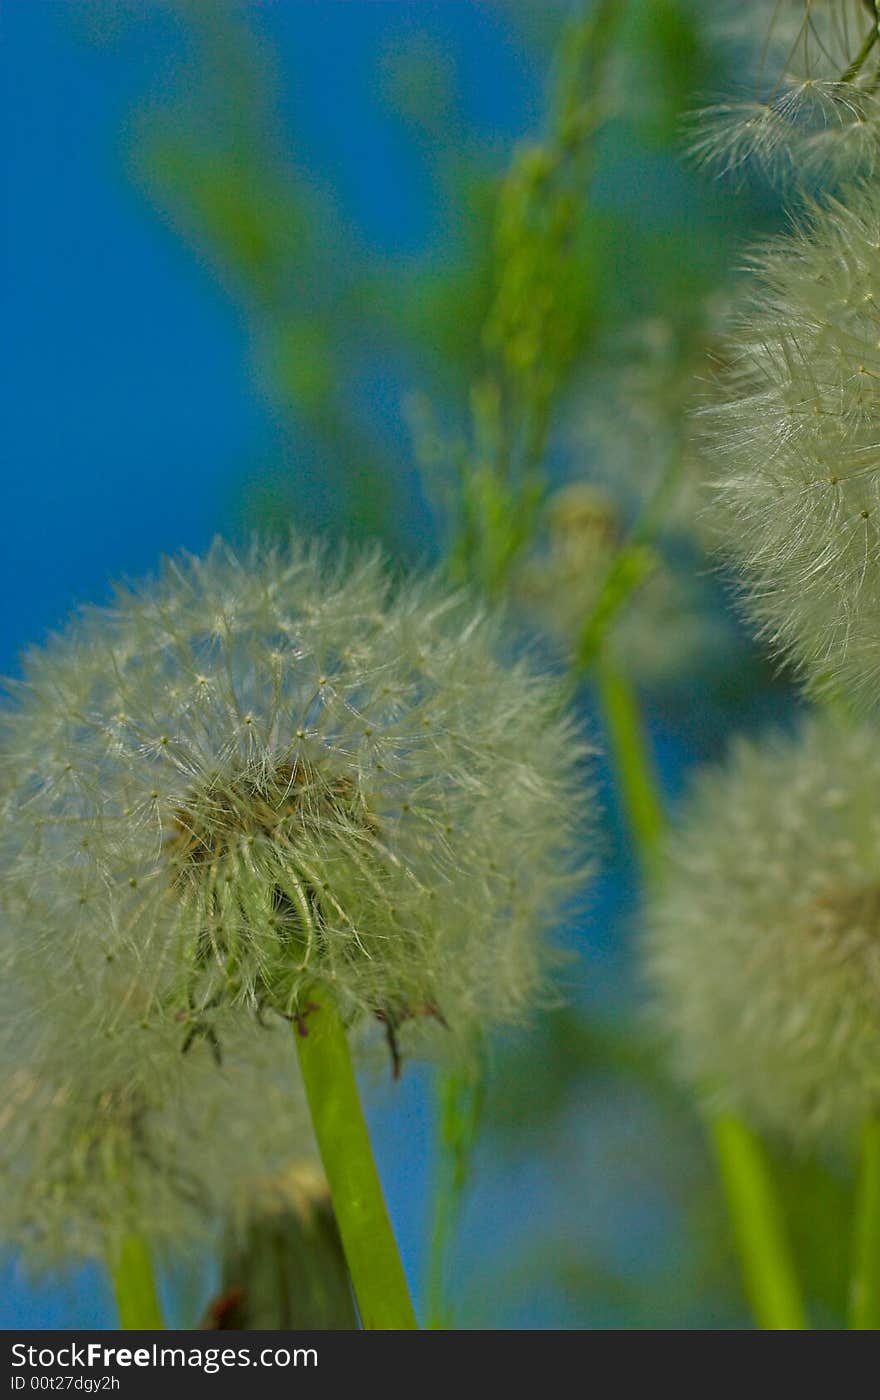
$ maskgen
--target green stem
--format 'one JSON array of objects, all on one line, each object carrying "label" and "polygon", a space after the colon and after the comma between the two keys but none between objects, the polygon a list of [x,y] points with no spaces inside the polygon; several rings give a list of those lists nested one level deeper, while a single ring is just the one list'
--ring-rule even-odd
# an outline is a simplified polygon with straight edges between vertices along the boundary
[{"label": "green stem", "polygon": [[484,1095],[484,1063],[481,1053],[476,1053],[472,1066],[443,1072],[438,1081],[439,1146],[428,1268],[428,1325],[433,1331],[454,1325],[446,1294],[448,1254],[456,1229],[469,1179],[478,1132]]},{"label": "green stem", "polygon": [[866,1119],[862,1130],[856,1204],[854,1247],[850,1300],[849,1327],[856,1330],[880,1330],[880,1116],[873,1114]]},{"label": "green stem", "polygon": [[610,659],[606,653],[601,656],[596,667],[596,680],[609,741],[625,810],[645,876],[655,873],[658,847],[665,823],[655,768],[643,728],[637,696],[627,677]]},{"label": "green stem", "polygon": [[366,1330],[414,1330],[417,1324],[373,1156],[343,1024],[329,990],[322,988],[310,991],[308,1021],[294,1034],[312,1120],[363,1325]]},{"label": "green stem", "polygon": [[600,655],[604,639],[611,625],[635,591],[656,567],[657,559],[652,547],[655,537],[661,528],[684,467],[684,451],[682,446],[670,459],[655,488],[643,506],[629,534],[611,561],[594,608],[584,621],[576,649],[575,668],[584,674]]},{"label": "green stem", "polygon": [[[777,1330],[800,1330],[808,1326],[773,1178],[772,1166],[758,1137],[737,1116],[726,1114],[710,1121],[709,1129],[729,1209],[748,1298],[759,1328]],[[627,815],[646,878],[653,879],[659,874],[658,857],[665,819],[655,771],[643,729],[637,696],[627,679],[604,653],[597,658],[596,677],[612,753]],[[880,1238],[880,1194],[873,1206],[877,1216],[872,1225]],[[880,1137],[876,1149],[880,1163]]]},{"label": "green stem", "polygon": [[148,1247],[140,1235],[131,1234],[124,1238],[110,1263],[110,1271],[121,1328],[139,1330],[159,1330],[165,1327]]},{"label": "green stem", "polygon": [[804,1330],[808,1325],[794,1263],[790,1251],[784,1221],[773,1182],[771,1165],[760,1140],[738,1116],[729,1113],[716,1116],[710,1123],[710,1132],[737,1244],[747,1298],[759,1327],[765,1330]]}]

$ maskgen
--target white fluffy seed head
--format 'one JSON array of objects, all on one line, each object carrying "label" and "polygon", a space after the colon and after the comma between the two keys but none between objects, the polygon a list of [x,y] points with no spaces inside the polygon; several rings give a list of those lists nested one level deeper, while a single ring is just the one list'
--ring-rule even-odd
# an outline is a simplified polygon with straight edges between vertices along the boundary
[{"label": "white fluffy seed head", "polygon": [[650,905],[644,950],[657,1018],[668,1038],[679,1074],[717,1107],[734,1109],[797,1142],[816,1140],[847,1146],[865,1114],[880,1103],[880,809],[880,735],[873,726],[842,726],[823,716],[809,719],[799,736],[738,744],[724,766],[707,771],[698,780],[666,849],[663,880]]},{"label": "white fluffy seed head", "polygon": [[158,1255],[173,1257],[215,1243],[219,1223],[248,1209],[267,1174],[287,1167],[291,1160],[317,1162],[307,1114],[286,1054],[286,1037],[268,1034],[257,1041],[241,1027],[226,1030],[222,1068],[194,1056],[186,1071],[152,1086],[115,1084],[113,1059],[100,1045],[82,1046],[58,1039],[57,1032],[69,1019],[21,1044],[21,1019],[11,1016],[2,1048],[6,1092],[0,1116],[0,1239],[34,1274],[85,1258],[106,1260],[128,1233],[140,1233]]},{"label": "white fluffy seed head", "polygon": [[241,1014],[269,1025],[309,1017],[309,987],[331,984],[350,1023],[378,1016],[390,1034],[463,1045],[473,1029],[521,1019],[541,993],[547,964],[546,935],[583,874],[583,746],[558,706],[555,689],[520,660],[500,660],[498,628],[473,603],[429,580],[394,588],[378,556],[341,559],[295,544],[283,551],[255,547],[240,557],[218,543],[205,558],[168,563],[157,582],[119,594],[114,608],[89,612],[27,660],[25,675],[3,716],[4,764],[0,825],[7,954],[38,1008],[48,968],[60,998],[77,1009],[70,1035],[112,1058],[114,1081],[137,1090],[186,1058],[219,1060]]},{"label": "white fluffy seed head", "polygon": [[878,23],[865,0],[762,0],[745,4],[721,0],[709,26],[734,46],[738,91],[703,107],[690,122],[690,153],[701,164],[729,173],[752,165],[771,177],[797,181],[873,175],[880,164],[880,102],[877,91],[880,44],[868,42]]},{"label": "white fluffy seed head", "polygon": [[865,186],[813,209],[800,227],[756,257],[756,284],[728,345],[728,366],[719,376],[714,401],[703,415],[702,449],[708,474],[714,477],[708,521],[745,580],[750,611],[772,643],[789,655],[812,683],[842,689],[866,705],[876,705],[880,693],[880,194]]}]

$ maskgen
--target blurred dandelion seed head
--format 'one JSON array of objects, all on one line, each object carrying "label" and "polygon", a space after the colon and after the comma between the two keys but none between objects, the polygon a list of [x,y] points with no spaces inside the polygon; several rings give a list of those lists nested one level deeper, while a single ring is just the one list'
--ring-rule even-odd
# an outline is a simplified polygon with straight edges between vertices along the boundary
[{"label": "blurred dandelion seed head", "polygon": [[699,777],[667,847],[663,881],[653,897],[644,952],[658,1020],[667,1035],[679,1073],[719,1107],[740,1110],[758,1124],[798,1141],[847,1142],[880,1096],[880,817],[875,798],[880,786],[880,734],[872,727],[846,726],[821,715],[808,720],[799,736],[739,743],[726,764]]},{"label": "blurred dandelion seed head", "polygon": [[254,1036],[249,1023],[225,1028],[223,1066],[218,1069],[209,1057],[192,1056],[182,1076],[178,1056],[176,1073],[150,1084],[114,1081],[117,1066],[105,1043],[73,1045],[63,1032],[68,1019],[39,1032],[13,1015],[5,1024],[2,1050],[7,1096],[0,1117],[0,1238],[5,1246],[16,1247],[26,1267],[35,1274],[84,1258],[103,1260],[130,1232],[141,1233],[163,1257],[212,1244],[221,1219],[243,1216],[262,1195],[267,1174],[284,1170],[291,1160],[317,1163],[306,1105],[276,1036]]},{"label": "blurred dandelion seed head", "polygon": [[714,400],[703,414],[702,453],[714,480],[707,520],[745,580],[750,611],[771,643],[789,655],[814,685],[843,690],[865,705],[877,704],[880,675],[880,264],[880,198],[873,188],[847,190],[845,198],[815,206],[800,227],[756,256],[756,284],[730,340],[727,367],[719,376]]}]

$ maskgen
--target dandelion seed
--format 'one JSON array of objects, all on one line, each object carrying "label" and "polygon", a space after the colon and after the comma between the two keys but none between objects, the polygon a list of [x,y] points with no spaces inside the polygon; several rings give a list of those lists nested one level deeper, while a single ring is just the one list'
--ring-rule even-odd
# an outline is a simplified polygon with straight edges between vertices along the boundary
[{"label": "dandelion seed", "polygon": [[720,36],[733,42],[737,53],[737,71],[746,73],[740,92],[704,106],[689,121],[689,149],[696,162],[727,173],[754,166],[770,177],[798,181],[874,175],[880,161],[880,102],[878,98],[880,46],[877,42],[877,23],[864,0],[784,0],[769,5],[763,0],[756,4],[721,5],[714,25]]}]

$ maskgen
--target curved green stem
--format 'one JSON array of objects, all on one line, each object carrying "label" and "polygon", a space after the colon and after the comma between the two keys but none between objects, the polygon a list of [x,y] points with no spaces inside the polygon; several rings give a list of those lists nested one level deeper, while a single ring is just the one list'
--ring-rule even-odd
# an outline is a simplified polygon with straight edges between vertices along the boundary
[{"label": "curved green stem", "polygon": [[130,1234],[123,1239],[109,1265],[121,1328],[139,1330],[156,1330],[165,1328],[148,1247],[139,1235]]},{"label": "curved green stem", "polygon": [[856,1203],[856,1213],[849,1318],[849,1328],[857,1330],[880,1330],[880,1115],[872,1114],[866,1120],[862,1129]]},{"label": "curved green stem", "polygon": [[654,874],[657,852],[665,821],[654,762],[648,748],[636,692],[623,672],[603,653],[597,662],[596,680],[611,752],[626,814],[645,875]]},{"label": "curved green stem", "polygon": [[710,1122],[710,1132],[737,1244],[747,1298],[759,1327],[766,1330],[802,1330],[808,1326],[804,1305],[768,1158],[760,1140],[738,1116],[729,1113],[717,1116]]},{"label": "curved green stem", "polygon": [[331,994],[324,987],[310,991],[308,1017],[294,1033],[312,1120],[363,1326],[367,1330],[414,1330],[417,1323],[373,1156],[343,1024]]},{"label": "curved green stem", "polygon": [[665,519],[670,499],[676,490],[684,465],[684,453],[681,449],[669,461],[655,488],[643,506],[629,534],[611,561],[594,607],[583,622],[576,648],[574,669],[584,675],[600,656],[605,637],[613,622],[636,590],[656,567],[657,559],[653,549],[653,542]]}]

